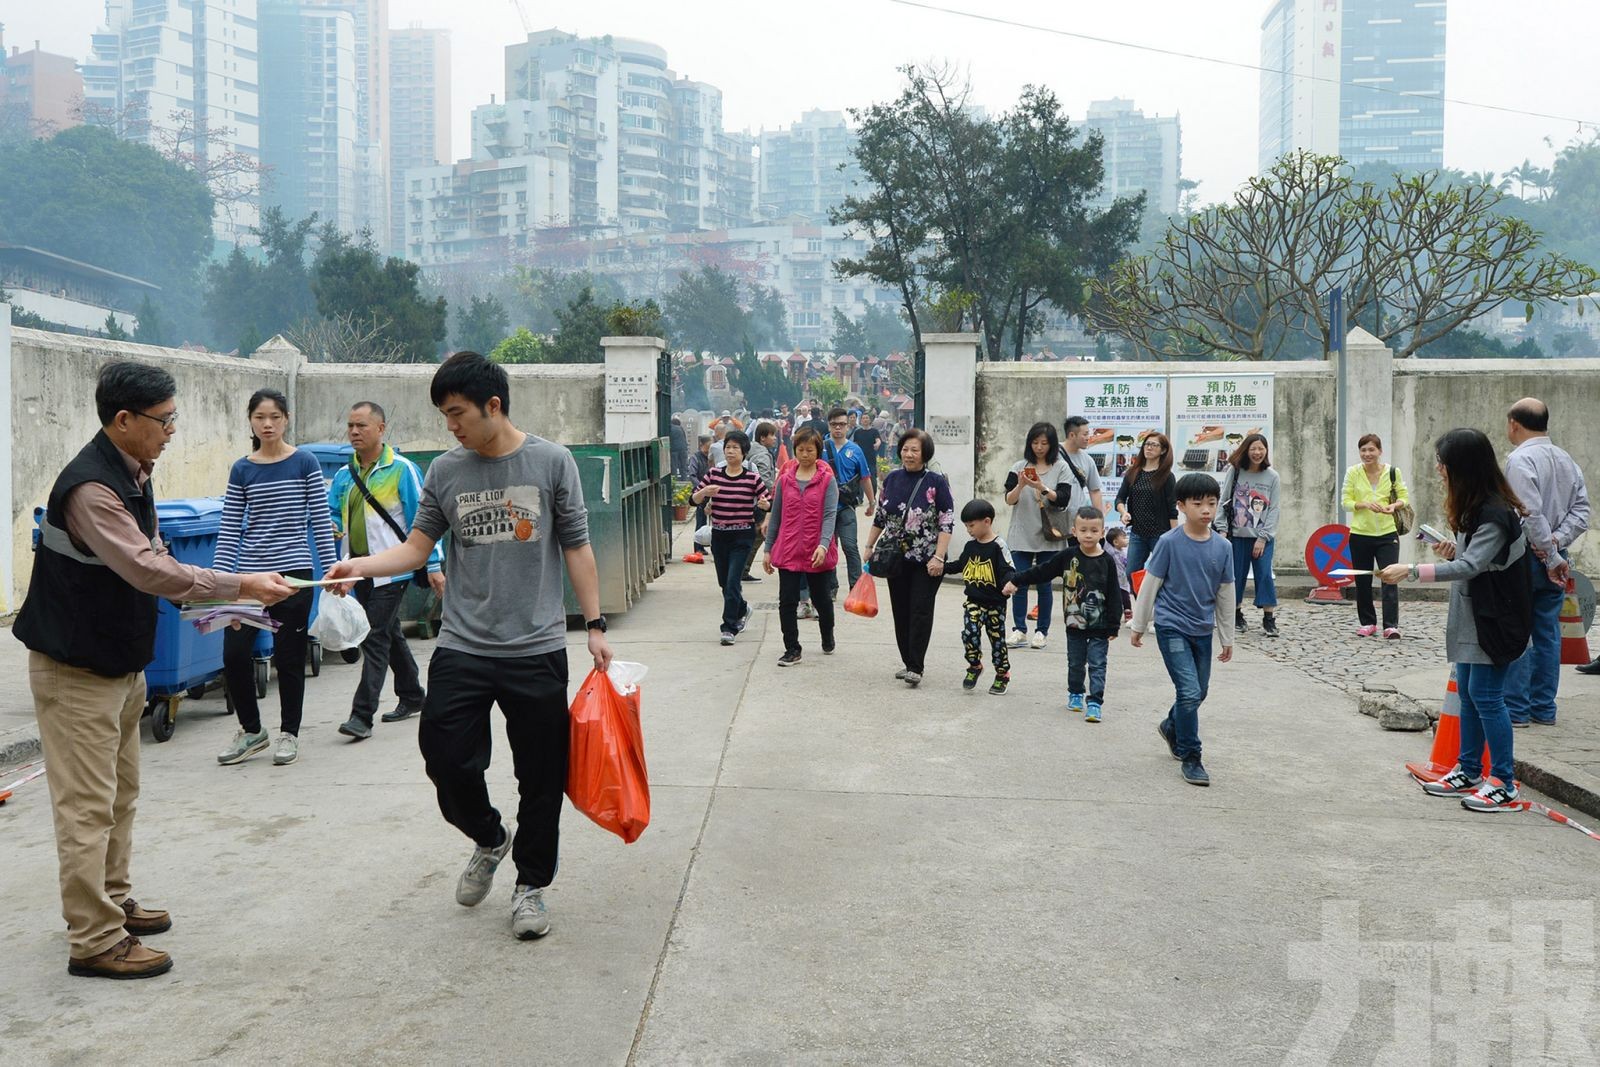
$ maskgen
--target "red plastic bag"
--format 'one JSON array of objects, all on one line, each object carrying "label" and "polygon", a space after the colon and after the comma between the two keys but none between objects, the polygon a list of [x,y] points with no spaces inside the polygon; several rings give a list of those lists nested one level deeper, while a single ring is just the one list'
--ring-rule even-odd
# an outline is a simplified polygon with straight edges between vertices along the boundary
[{"label": "red plastic bag", "polygon": [[612,670],[624,684],[621,693],[609,675],[593,669],[585,679],[570,708],[570,749],[566,792],[575,807],[601,827],[620,836],[627,843],[634,843],[648,824],[650,799],[639,712],[641,691],[636,683],[627,681],[629,668],[637,668],[636,677],[643,678],[643,666],[613,662]]},{"label": "red plastic bag", "polygon": [[867,618],[875,618],[879,610],[875,582],[871,574],[863,573],[844,602],[844,611]]}]

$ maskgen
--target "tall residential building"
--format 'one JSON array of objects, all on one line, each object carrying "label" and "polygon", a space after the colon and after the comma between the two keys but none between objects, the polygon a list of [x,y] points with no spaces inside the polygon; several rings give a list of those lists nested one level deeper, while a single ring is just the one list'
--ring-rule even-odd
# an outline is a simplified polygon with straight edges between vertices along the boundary
[{"label": "tall residential building", "polygon": [[[751,142],[722,130],[720,90],[676,75],[668,65],[666,51],[648,42],[612,36],[584,38],[553,29],[530,34],[526,41],[506,48],[506,104],[529,103],[527,145],[568,151],[572,186],[568,213],[556,223],[589,235],[712,228],[743,224],[751,218]],[[480,125],[475,123],[474,157],[483,157],[477,138]]]},{"label": "tall residential building", "polygon": [[803,113],[800,120],[787,129],[762,132],[759,137],[758,185],[759,211],[763,218],[782,219],[797,216],[813,222],[826,222],[829,211],[841,204],[863,177],[853,154],[858,134],[849,127],[842,112],[813,110]]},{"label": "tall residential building", "polygon": [[106,0],[106,24],[92,35],[92,56],[82,64],[85,121],[108,126],[120,136],[186,160],[208,175],[218,200],[212,231],[220,247],[253,240],[248,232],[258,221],[259,175],[248,168],[260,158],[257,0]]},{"label": "tall residential building", "polygon": [[35,137],[48,136],[81,122],[78,113],[83,94],[84,83],[74,58],[42,52],[36,40],[33,50],[25,52],[14,46],[9,57],[5,53],[4,34],[0,32],[0,137],[16,134]]},{"label": "tall residential building", "polygon": [[1177,210],[1181,160],[1180,122],[1177,117],[1146,116],[1127,99],[1115,99],[1091,102],[1084,124],[1087,129],[1099,132],[1103,139],[1104,181],[1093,206],[1106,209],[1117,198],[1147,193],[1147,207],[1171,215]]},{"label": "tall residential building", "polygon": [[1447,0],[1275,0],[1262,21],[1259,164],[1263,172],[1282,154],[1297,149],[1340,155],[1357,165],[1372,162],[1408,169],[1432,169],[1443,165],[1445,58]]},{"label": "tall residential building", "polygon": [[262,160],[267,169],[263,178],[262,203],[280,207],[292,221],[316,213],[320,222],[331,222],[346,233],[357,229],[357,152],[354,20],[348,11],[306,4],[297,0],[261,0],[259,32]]},{"label": "tall residential building", "polygon": [[350,12],[354,24],[355,77],[356,87],[356,226],[369,228],[381,243],[390,226],[388,164],[388,0],[304,0],[306,4]]},{"label": "tall residential building", "polygon": [[451,160],[450,30],[413,27],[388,32],[389,79],[388,94],[389,114],[390,248],[401,255],[405,244],[406,172],[413,168],[438,166]]}]

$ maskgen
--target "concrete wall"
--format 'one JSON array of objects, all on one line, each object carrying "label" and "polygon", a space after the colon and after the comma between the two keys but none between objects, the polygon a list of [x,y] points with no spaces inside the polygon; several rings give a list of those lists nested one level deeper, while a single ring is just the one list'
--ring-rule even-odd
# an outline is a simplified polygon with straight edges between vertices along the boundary
[{"label": "concrete wall", "polygon": [[[1589,360],[1474,360],[1396,360],[1393,392],[1395,440],[1387,454],[1408,479],[1419,519],[1444,529],[1442,485],[1434,472],[1433,444],[1442,433],[1457,427],[1475,427],[1488,434],[1503,459],[1512,446],[1505,440],[1506,411],[1519,398],[1535,396],[1550,404],[1552,440],[1570,453],[1586,474],[1591,500],[1600,508],[1600,384],[1600,370]],[[1579,569],[1592,576],[1600,573],[1600,539],[1593,531],[1578,542],[1572,555]],[[1600,528],[1599,511],[1590,522]]]},{"label": "concrete wall", "polygon": [[[1279,531],[1282,544],[1274,566],[1281,571],[1304,570],[1304,544],[1314,529],[1335,519],[1335,499],[1339,486],[1332,445],[1336,434],[1335,381],[1328,364],[1308,362],[1274,364],[1274,436],[1270,441],[1273,466],[1279,470],[1285,492]],[[1060,425],[1065,413],[1067,379],[1074,376],[1202,374],[1255,369],[1254,365],[1182,362],[1089,364],[984,362],[977,366],[976,495],[996,503],[1002,534],[1010,520],[1003,498],[1004,481],[1011,466],[1023,456],[1023,437],[1035,421],[1048,420]]]},{"label": "concrete wall", "polygon": [[[436,369],[434,365],[368,365],[302,364],[295,377],[294,439],[301,442],[344,441],[348,407],[360,400],[374,401],[385,409],[388,425],[387,440],[401,450],[444,450],[456,445],[429,396],[429,384]],[[604,366],[597,364],[506,367],[511,383],[512,421],[521,429],[568,445],[598,443],[605,440]]]},{"label": "concrete wall", "polygon": [[256,361],[18,328],[12,329],[9,356],[12,579],[1,591],[4,612],[14,611],[25,594],[32,563],[31,540],[33,508],[43,504],[59,471],[99,429],[93,398],[95,379],[102,364],[121,359],[159,363],[177,379],[178,430],[153,475],[160,498],[177,498],[219,495],[225,490],[229,467],[250,448],[245,407],[250,394],[260,387],[286,388],[288,376],[282,369]]}]

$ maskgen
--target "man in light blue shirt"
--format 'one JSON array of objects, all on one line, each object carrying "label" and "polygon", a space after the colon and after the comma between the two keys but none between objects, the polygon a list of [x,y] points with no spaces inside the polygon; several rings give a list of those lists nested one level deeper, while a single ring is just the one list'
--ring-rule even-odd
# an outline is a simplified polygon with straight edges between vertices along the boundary
[{"label": "man in light blue shirt", "polygon": [[1560,611],[1569,572],[1567,550],[1587,529],[1590,507],[1582,471],[1568,453],[1553,444],[1548,435],[1549,409],[1542,401],[1530,397],[1518,401],[1508,412],[1507,437],[1515,447],[1507,461],[1506,474],[1510,486],[1529,513],[1523,524],[1530,548],[1529,571],[1533,594],[1533,626],[1529,649],[1509,667],[1505,682],[1506,701],[1513,726],[1552,725],[1556,722],[1560,658]]}]

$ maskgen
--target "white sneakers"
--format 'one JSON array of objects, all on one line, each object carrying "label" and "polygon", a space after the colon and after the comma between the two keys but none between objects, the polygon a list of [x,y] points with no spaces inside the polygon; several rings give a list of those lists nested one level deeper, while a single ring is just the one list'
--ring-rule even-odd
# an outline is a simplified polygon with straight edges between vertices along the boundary
[{"label": "white sneakers", "polygon": [[1028,640],[1026,633],[1018,629],[1013,629],[1010,633],[1007,639],[1007,646],[1013,648],[1019,648],[1023,647],[1027,644]]},{"label": "white sneakers", "polygon": [[1045,634],[1041,632],[1035,631],[1028,642],[1030,648],[1034,650],[1039,650],[1046,647],[1047,639]]}]

